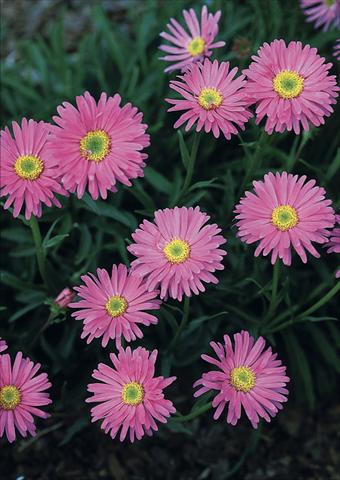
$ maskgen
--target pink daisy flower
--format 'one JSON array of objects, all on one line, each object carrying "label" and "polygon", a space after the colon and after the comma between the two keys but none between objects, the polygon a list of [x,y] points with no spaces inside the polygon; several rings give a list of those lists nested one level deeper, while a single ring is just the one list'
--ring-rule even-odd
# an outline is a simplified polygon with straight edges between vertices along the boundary
[{"label": "pink daisy flower", "polygon": [[71,314],[78,320],[83,320],[83,330],[81,338],[86,338],[89,344],[93,339],[102,337],[102,346],[106,347],[110,339],[115,339],[117,348],[121,347],[121,336],[128,342],[144,336],[138,324],[145,325],[157,324],[158,318],[144,311],[159,309],[161,301],[156,298],[159,293],[156,289],[147,289],[144,281],[135,275],[124,265],[113,265],[111,275],[104,269],[97,268],[97,277],[90,273],[81,277],[84,285],[74,288],[81,300],[67,305],[78,310]]},{"label": "pink daisy flower", "polygon": [[120,429],[120,441],[124,440],[128,432],[130,441],[139,440],[146,434],[151,436],[153,432],[159,430],[156,421],[166,423],[169,416],[176,411],[171,401],[164,399],[163,389],[175,381],[176,377],[163,378],[163,376],[155,377],[155,364],[158,353],[156,349],[151,353],[144,348],[139,347],[132,351],[129,346],[125,351],[121,349],[117,355],[110,353],[110,358],[113,364],[113,368],[101,362],[93,373],[93,378],[100,381],[88,385],[88,391],[94,394],[85,401],[99,403],[91,409],[92,422],[103,419],[101,428],[114,439]]},{"label": "pink daisy flower", "polygon": [[337,39],[333,49],[333,55],[339,62],[340,60],[340,39]]},{"label": "pink daisy flower", "polygon": [[306,183],[306,176],[299,177],[285,172],[274,174],[270,172],[264,176],[264,181],[253,181],[254,192],[247,192],[235,209],[237,222],[238,234],[242,241],[248,244],[259,242],[255,252],[255,256],[271,254],[271,261],[273,265],[279,256],[285,265],[291,265],[291,247],[293,247],[303,262],[307,262],[306,250],[317,258],[321,257],[311,242],[322,244],[326,243],[330,234],[328,228],[332,228],[335,220],[334,212],[331,206],[331,200],[325,199],[325,190],[315,185],[316,180],[310,180]]},{"label": "pink daisy flower", "polygon": [[300,133],[300,123],[304,130],[309,130],[309,124],[319,126],[325,123],[325,118],[333,112],[331,105],[336,103],[337,92],[339,89],[336,85],[336,76],[327,74],[332,64],[326,63],[324,58],[317,54],[317,50],[307,45],[303,47],[301,43],[292,41],[286,46],[284,40],[274,40],[270,45],[266,43],[258,50],[258,56],[253,56],[253,61],[244,72],[249,77],[245,88],[248,95],[250,104],[256,103],[256,124],[260,123],[263,118],[267,117],[265,130],[269,135],[274,131],[279,132],[295,130],[296,135]]},{"label": "pink daisy flower", "polygon": [[307,22],[313,22],[315,28],[323,27],[323,31],[328,31],[331,27],[338,28],[340,27],[340,0],[300,0],[300,4],[302,9],[304,13],[307,17]]},{"label": "pink daisy flower", "polygon": [[194,383],[194,387],[202,387],[193,395],[197,397],[211,390],[217,390],[218,394],[214,398],[212,404],[215,409],[214,420],[219,418],[228,403],[227,423],[236,425],[241,416],[241,409],[243,408],[253,427],[257,428],[260,418],[264,418],[269,423],[282,407],[282,403],[287,401],[288,390],[284,387],[290,380],[286,373],[286,368],[272,351],[271,347],[265,349],[265,341],[263,337],[259,337],[256,342],[245,330],[234,335],[234,350],[229,335],[224,335],[224,344],[212,342],[210,344],[218,359],[203,354],[201,358],[207,362],[218,367],[220,371],[214,370],[203,374],[201,378]]},{"label": "pink daisy flower", "polygon": [[17,217],[25,204],[25,216],[28,221],[32,215],[40,217],[42,213],[42,204],[49,206],[55,205],[61,207],[60,203],[55,197],[55,193],[65,195],[66,193],[59,181],[59,173],[56,160],[48,155],[47,141],[50,131],[50,125],[42,121],[38,122],[22,118],[21,126],[16,122],[12,122],[13,138],[7,126],[0,134],[1,173],[0,180],[0,196],[8,196],[3,209],[9,208],[14,203],[13,216]]},{"label": "pink daisy flower", "polygon": [[130,179],[143,176],[144,161],[148,156],[141,151],[150,144],[149,135],[145,133],[147,125],[142,123],[143,114],[129,103],[123,107],[119,106],[122,98],[117,94],[110,98],[103,92],[98,102],[86,91],[83,96],[76,97],[77,108],[67,102],[57,108],[58,116],[52,117],[57,126],[51,126],[53,134],[49,143],[50,155],[59,159],[59,166],[63,184],[68,191],[77,193],[78,198],[82,197],[87,186],[90,194],[95,201],[100,195],[103,199],[107,199],[107,190],[116,191],[115,183],[118,181],[125,185],[131,186]]},{"label": "pink daisy flower", "polygon": [[39,407],[53,403],[45,391],[51,387],[46,373],[36,374],[40,368],[40,364],[34,364],[29,358],[23,359],[21,351],[16,355],[12,368],[10,356],[6,354],[0,356],[0,438],[6,435],[9,442],[15,441],[16,437],[16,429],[23,438],[28,434],[35,436],[36,432],[36,428],[34,420],[34,416],[47,419],[50,415],[39,408]]},{"label": "pink daisy flower", "polygon": [[[336,224],[339,226],[332,229],[330,233],[330,236],[328,244],[326,245],[328,254],[329,253],[340,253],[340,215],[335,215]],[[336,278],[340,278],[340,268],[336,273]]]},{"label": "pink daisy flower", "polygon": [[213,135],[218,138],[221,130],[226,138],[230,139],[232,134],[238,134],[237,126],[244,131],[244,125],[252,115],[247,109],[244,85],[246,84],[244,75],[234,78],[237,71],[236,67],[229,71],[229,62],[219,64],[216,59],[212,64],[207,58],[203,63],[194,64],[183,76],[177,76],[181,81],[171,81],[169,87],[181,94],[182,99],[165,99],[169,103],[175,105],[167,111],[185,111],[175,123],[174,128],[180,127],[183,123],[187,122],[185,130],[189,130],[197,121],[196,131],[200,131],[204,127],[206,133],[212,131]]},{"label": "pink daisy flower", "polygon": [[5,340],[3,340],[0,336],[0,353],[6,350],[7,348],[7,344]]},{"label": "pink daisy flower", "polygon": [[173,45],[162,45],[158,48],[169,54],[161,58],[162,60],[175,63],[165,69],[165,72],[170,72],[179,69],[184,69],[188,66],[198,61],[202,61],[206,57],[211,57],[213,48],[219,48],[225,45],[224,41],[213,42],[218,33],[218,23],[222,11],[218,11],[214,14],[208,13],[207,7],[203,6],[201,12],[201,25],[193,9],[188,10],[183,10],[183,14],[189,33],[172,17],[167,27],[171,34],[163,32],[159,35],[168,41]]},{"label": "pink daisy flower", "polygon": [[192,292],[198,294],[206,290],[202,282],[218,284],[217,278],[212,274],[217,270],[223,270],[222,260],[226,252],[218,247],[227,241],[220,235],[221,229],[215,224],[206,224],[210,217],[206,214],[200,211],[199,207],[191,208],[179,207],[173,209],[159,210],[155,212],[154,223],[145,220],[132,235],[132,239],[136,242],[127,247],[130,252],[138,258],[130,264],[134,273],[143,278],[147,289],[151,291],[159,286],[161,291],[160,296],[163,300],[169,296],[174,299],[182,300],[183,294],[190,297]]}]

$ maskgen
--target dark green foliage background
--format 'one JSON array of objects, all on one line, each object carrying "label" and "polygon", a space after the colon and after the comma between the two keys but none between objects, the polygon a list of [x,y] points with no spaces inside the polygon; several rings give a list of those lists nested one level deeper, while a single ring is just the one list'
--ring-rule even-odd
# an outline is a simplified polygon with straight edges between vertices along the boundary
[{"label": "dark green foliage background", "polygon": [[[151,218],[155,209],[175,206],[184,181],[187,163],[185,148],[191,151],[192,131],[182,137],[171,127],[178,115],[166,113],[167,105],[164,98],[170,95],[168,84],[170,76],[164,74],[165,63],[159,60],[159,35],[172,15],[180,19],[182,8],[193,4],[186,1],[130,0],[116,5],[118,9],[105,10],[101,2],[84,2],[73,7],[88,18],[84,32],[70,37],[66,21],[69,14],[67,3],[52,13],[48,24],[31,38],[17,39],[13,52],[2,52],[1,126],[25,116],[49,121],[60,103],[88,90],[97,98],[101,91],[121,93],[123,103],[132,102],[143,112],[152,139],[144,178],[136,180],[131,188],[121,187],[105,201],[93,202],[87,194],[81,201],[74,196],[62,199],[63,209],[46,209],[40,222],[48,260],[49,283],[47,287],[42,284],[37,267],[30,229],[21,219],[13,219],[10,213],[2,211],[2,298],[0,333],[7,340],[11,354],[19,350],[42,363],[53,384],[52,420],[46,423],[50,427],[60,421],[65,443],[89,424],[89,410],[84,401],[91,372],[100,360],[107,361],[110,348],[103,350],[98,340],[89,345],[80,340],[81,324],[70,317],[69,312],[60,312],[47,330],[37,335],[49,316],[52,298],[66,286],[75,286],[83,273],[120,262],[129,263],[126,246],[131,240],[131,233],[144,218]],[[335,285],[336,256],[323,253],[321,261],[311,258],[306,266],[294,255],[292,268],[281,268],[278,301],[268,316],[273,269],[268,258],[254,258],[254,246],[246,247],[236,238],[232,211],[242,192],[267,172],[284,169],[316,179],[339,209],[339,174],[340,156],[337,152],[338,116],[334,113],[325,126],[298,137],[291,133],[260,136],[263,129],[251,120],[241,138],[236,137],[228,142],[222,137],[216,140],[210,135],[202,134],[193,177],[193,183],[179,201],[179,205],[200,205],[223,230],[228,241],[224,272],[218,273],[218,286],[208,286],[206,293],[191,299],[189,324],[172,352],[168,347],[182,317],[183,304],[169,300],[159,311],[159,325],[145,328],[142,345],[159,350],[159,373],[178,375],[177,385],[169,389],[168,394],[182,414],[196,411],[202,403],[194,403],[191,385],[206,367],[199,359],[201,353],[209,351],[209,341],[222,339],[222,335],[247,328],[255,335],[263,334],[278,352],[292,377],[290,401],[306,404],[311,407],[335,393],[340,338],[335,297],[310,313],[303,313],[325,296]],[[245,37],[250,40],[252,55],[263,42],[279,38],[298,40],[316,47],[328,60],[336,62],[330,53],[338,33],[315,31],[304,19],[297,1],[255,0],[241,1],[216,1],[209,2],[209,10],[222,9],[219,39],[226,40],[226,47],[215,51],[213,58],[228,60],[242,69],[248,65],[250,58],[239,59],[231,47],[236,38]],[[190,434],[190,424],[172,420],[166,428]],[[9,27],[3,19],[2,40],[7,36]],[[197,12],[203,3],[196,1],[194,5]],[[160,436],[169,434],[164,428]]]}]

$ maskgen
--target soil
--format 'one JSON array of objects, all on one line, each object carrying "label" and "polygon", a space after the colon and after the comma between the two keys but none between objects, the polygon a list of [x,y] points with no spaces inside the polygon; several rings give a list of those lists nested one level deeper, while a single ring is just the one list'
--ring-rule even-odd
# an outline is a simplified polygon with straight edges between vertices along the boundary
[{"label": "soil", "polygon": [[340,480],[340,420],[340,403],[325,406],[315,413],[311,413],[302,408],[297,408],[288,404],[284,411],[278,415],[270,425],[262,425],[258,444],[254,452],[250,453],[238,470],[230,478],[229,473],[235,466],[244,452],[249,438],[253,431],[246,421],[240,423],[236,428],[228,426],[223,421],[214,422],[208,413],[193,422],[193,435],[170,432],[164,429],[156,436],[131,444],[114,440],[102,433],[97,425],[88,426],[80,432],[66,445],[58,446],[63,439],[64,425],[52,431],[58,425],[55,420],[38,440],[22,441],[10,445],[1,440],[1,479],[12,480],[59,480],[63,479],[84,480],[157,480],[223,480],[227,478],[238,480]]}]

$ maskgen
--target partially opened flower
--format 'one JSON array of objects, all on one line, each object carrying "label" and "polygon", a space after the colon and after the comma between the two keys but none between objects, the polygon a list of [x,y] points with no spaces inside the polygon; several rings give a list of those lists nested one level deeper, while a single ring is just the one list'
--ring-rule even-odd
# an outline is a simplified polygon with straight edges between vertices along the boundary
[{"label": "partially opened flower", "polygon": [[258,50],[258,56],[253,56],[253,61],[244,72],[247,76],[248,80],[245,88],[248,95],[250,105],[256,103],[256,124],[260,123],[262,119],[266,117],[265,130],[269,135],[274,131],[279,132],[294,130],[295,134],[300,134],[301,126],[305,130],[309,130],[309,125],[319,126],[325,123],[325,117],[329,116],[333,111],[332,105],[336,103],[337,93],[339,89],[336,84],[336,76],[327,74],[332,65],[331,63],[325,63],[325,59],[318,54],[316,49],[307,45],[303,47],[301,43],[292,41],[286,46],[284,40],[275,40],[270,44],[266,43]]},{"label": "partially opened flower", "polygon": [[210,57],[214,48],[224,47],[225,41],[214,42],[215,38],[218,33],[218,22],[222,13],[218,11],[214,14],[208,13],[207,7],[203,5],[201,13],[201,22],[200,24],[193,9],[188,10],[183,10],[183,14],[189,33],[172,17],[167,27],[170,33],[163,32],[159,35],[168,41],[173,45],[162,45],[158,48],[169,54],[160,59],[170,62],[175,62],[164,70],[170,72],[179,69],[183,70],[194,62],[200,61],[205,57]]},{"label": "partially opened flower", "polygon": [[62,309],[66,309],[74,298],[75,294],[69,287],[65,287],[57,296],[54,300],[55,304]]},{"label": "partially opened flower", "polygon": [[87,338],[87,344],[95,338],[102,338],[102,347],[106,346],[110,339],[115,339],[117,348],[121,346],[121,336],[128,342],[144,337],[139,325],[146,325],[157,324],[157,317],[145,311],[159,309],[161,301],[156,298],[160,291],[153,289],[148,291],[142,279],[132,274],[124,264],[113,265],[111,275],[104,269],[97,268],[97,276],[90,273],[81,277],[84,284],[75,288],[81,301],[70,303],[69,307],[76,309],[71,316],[83,321],[83,330],[81,338]]},{"label": "partially opened flower", "polygon": [[50,156],[58,159],[63,184],[68,191],[77,193],[78,198],[83,197],[86,187],[94,200],[100,196],[106,200],[108,190],[116,191],[116,182],[118,181],[125,185],[131,186],[131,179],[143,176],[144,161],[148,156],[141,151],[150,144],[149,135],[145,133],[147,125],[142,123],[142,114],[129,103],[120,107],[121,97],[117,94],[110,98],[103,92],[98,102],[86,91],[84,95],[76,97],[77,108],[67,102],[57,108],[58,114],[52,118],[58,126],[51,126],[53,134],[49,144]]},{"label": "partially opened flower", "polygon": [[6,350],[7,348],[7,344],[5,340],[3,340],[0,336],[0,352],[2,352]]},{"label": "partially opened flower", "polygon": [[217,270],[223,270],[222,260],[226,252],[218,247],[227,241],[220,235],[221,229],[215,224],[207,224],[210,217],[206,214],[200,211],[199,207],[191,208],[179,207],[172,209],[159,210],[155,212],[154,223],[145,219],[132,236],[135,242],[127,247],[130,252],[138,258],[131,263],[134,274],[143,278],[147,289],[151,291],[159,286],[161,299],[169,297],[182,301],[183,294],[189,296],[205,291],[204,283],[218,283],[218,279],[212,274]]},{"label": "partially opened flower", "polygon": [[[340,215],[336,215],[335,217],[337,226],[335,226],[332,231],[331,229],[329,241],[326,245],[328,254],[329,253],[340,253]],[[340,267],[339,269],[336,273],[336,277],[340,279]]]},{"label": "partially opened flower", "polygon": [[323,30],[326,31],[333,27],[338,29],[340,26],[340,0],[300,0],[300,4],[302,9],[307,17],[307,22],[313,22],[315,28],[323,27]]},{"label": "partially opened flower", "polygon": [[155,377],[155,364],[157,357],[157,349],[151,353],[141,347],[133,350],[129,347],[125,350],[121,349],[117,355],[109,354],[114,367],[101,363],[93,373],[93,378],[99,381],[88,385],[88,391],[94,394],[85,401],[99,403],[91,409],[92,422],[103,419],[101,428],[113,438],[120,432],[119,438],[122,442],[128,433],[131,443],[135,438],[139,440],[146,434],[151,436],[153,432],[159,430],[156,422],[166,423],[169,416],[176,411],[171,401],[164,399],[163,389],[173,383],[176,377],[163,378],[163,376]]},{"label": "partially opened flower", "polygon": [[340,60],[340,39],[337,39],[333,49],[333,55],[339,62]]},{"label": "partially opened flower", "polygon": [[271,254],[271,260],[273,265],[279,257],[285,265],[291,265],[292,247],[297,253],[303,262],[307,262],[306,250],[315,257],[319,259],[320,255],[314,247],[313,242],[323,244],[327,242],[330,233],[327,229],[333,227],[335,219],[334,212],[331,206],[331,200],[325,199],[325,190],[317,186],[315,180],[306,181],[306,176],[299,177],[285,172],[274,174],[270,172],[264,176],[264,181],[253,181],[254,192],[246,192],[235,209],[236,215],[238,235],[242,241],[248,244],[259,242],[255,252],[255,256]]},{"label": "partially opened flower", "polygon": [[219,418],[228,405],[228,410],[226,418],[228,424],[236,425],[241,416],[242,406],[253,427],[257,428],[260,418],[264,418],[269,423],[282,407],[282,403],[287,401],[288,390],[284,387],[290,380],[286,373],[286,368],[272,351],[271,347],[265,349],[265,341],[263,337],[259,337],[256,341],[245,330],[234,335],[234,349],[229,335],[224,335],[224,344],[212,342],[210,344],[218,359],[203,354],[200,358],[215,366],[220,370],[213,370],[203,374],[201,378],[195,382],[194,387],[200,387],[193,396],[197,397],[211,390],[215,390],[218,392],[214,398],[212,404],[215,409],[214,420]]},{"label": "partially opened flower", "polygon": [[221,131],[226,138],[230,139],[232,134],[238,134],[237,127],[244,130],[244,125],[252,115],[247,108],[248,103],[245,97],[244,85],[245,85],[244,75],[234,78],[238,69],[229,70],[229,62],[219,64],[216,59],[212,64],[207,58],[203,63],[194,64],[183,76],[178,76],[179,80],[170,82],[170,87],[181,95],[182,99],[166,99],[169,103],[175,105],[167,111],[185,111],[175,123],[174,128],[180,127],[183,123],[187,122],[185,130],[189,130],[197,122],[196,131],[200,131],[204,127],[205,132],[211,132],[217,139]]},{"label": "partially opened flower", "polygon": [[22,118],[21,126],[16,122],[12,122],[14,138],[7,127],[1,131],[0,140],[1,173],[0,178],[0,196],[8,196],[4,206],[4,210],[13,205],[13,216],[17,217],[24,205],[26,220],[30,219],[31,215],[40,217],[42,213],[42,205],[62,207],[55,195],[56,193],[64,195],[66,194],[59,181],[59,171],[57,165],[57,159],[48,155],[47,139],[50,133],[50,125],[42,121],[38,122]]},{"label": "partially opened flower", "polygon": [[42,418],[48,418],[49,414],[43,411],[40,407],[52,403],[48,393],[44,392],[51,387],[46,373],[36,374],[40,368],[40,364],[35,364],[28,358],[24,359],[20,351],[16,356],[12,367],[10,355],[6,354],[0,356],[0,438],[6,435],[9,442],[15,441],[16,437],[16,429],[23,438],[29,434],[33,436],[36,434],[36,429],[34,416]]}]

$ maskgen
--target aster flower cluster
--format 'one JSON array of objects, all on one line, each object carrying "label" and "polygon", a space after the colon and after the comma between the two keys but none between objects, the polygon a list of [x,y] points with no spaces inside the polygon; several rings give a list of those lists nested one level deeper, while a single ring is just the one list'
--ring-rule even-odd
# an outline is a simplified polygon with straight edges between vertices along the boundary
[{"label": "aster flower cluster", "polygon": [[[152,220],[142,220],[126,250],[134,257],[130,266],[112,265],[110,272],[101,267],[80,277],[82,284],[71,289],[66,286],[54,300],[55,309],[72,309],[71,316],[82,323],[82,337],[88,344],[99,338],[104,349],[113,342],[118,353],[109,353],[110,365],[99,363],[92,375],[95,382],[88,385],[89,397],[85,402],[97,404],[91,408],[92,422],[101,421],[101,428],[114,439],[134,441],[153,434],[176,410],[172,402],[164,397],[164,391],[177,377],[156,376],[157,349],[150,352],[143,347],[133,348],[124,344],[143,338],[145,327],[158,324],[157,310],[169,299],[178,300],[203,293],[207,285],[218,283],[218,272],[224,269],[223,261],[227,253],[223,246],[226,242],[221,229],[198,207],[175,207],[155,211]],[[256,124],[264,120],[266,133],[308,130],[311,125],[320,126],[332,112],[338,93],[335,76],[328,74],[331,66],[315,49],[298,41],[275,40],[262,46],[248,67],[241,74],[227,62],[210,61],[214,49],[224,47],[225,41],[216,40],[221,12],[211,13],[203,6],[199,22],[194,10],[183,11],[186,29],[173,17],[161,37],[170,43],[159,46],[167,55],[161,59],[172,63],[164,72],[182,71],[176,80],[170,80],[170,88],[182,98],[167,98],[171,112],[182,112],[174,126],[213,134],[229,140],[243,130],[252,115],[251,106],[255,105]],[[12,207],[14,218],[24,209],[26,219],[42,216],[42,205],[62,207],[58,197],[74,194],[81,199],[87,190],[93,199],[106,199],[109,191],[116,192],[118,183],[131,187],[132,180],[143,176],[150,138],[141,112],[129,103],[121,106],[121,96],[102,93],[97,103],[88,91],[75,98],[75,105],[66,101],[58,107],[52,123],[24,119],[1,131],[1,162],[0,196],[7,196],[4,209]],[[290,267],[294,251],[305,264],[309,254],[316,258],[321,257],[315,245],[324,245],[329,253],[340,252],[340,227],[340,215],[336,216],[324,188],[318,186],[315,180],[284,172],[268,172],[262,180],[253,180],[253,191],[247,191],[234,208],[237,237],[246,244],[256,244],[255,256],[271,254],[272,265],[280,260]],[[218,368],[205,373],[194,384],[196,398],[210,391],[217,392],[212,403],[216,420],[226,411],[226,422],[236,426],[243,409],[252,426],[257,429],[261,417],[268,422],[282,409],[288,394],[286,368],[261,336],[256,339],[243,330],[232,337],[224,334],[223,343],[210,342],[217,358],[203,354],[202,359]],[[18,352],[12,363],[6,342],[0,337],[0,436],[13,443],[18,433],[23,437],[36,434],[35,417],[46,418],[50,415],[42,408],[52,403],[47,391],[51,386],[46,373],[38,373],[40,366]],[[326,29],[339,23],[338,1],[300,0],[309,20]]]}]

